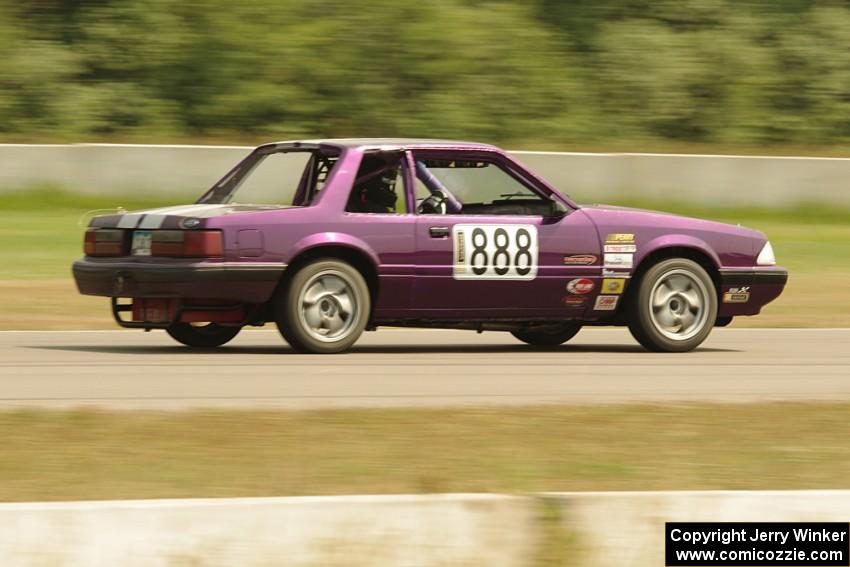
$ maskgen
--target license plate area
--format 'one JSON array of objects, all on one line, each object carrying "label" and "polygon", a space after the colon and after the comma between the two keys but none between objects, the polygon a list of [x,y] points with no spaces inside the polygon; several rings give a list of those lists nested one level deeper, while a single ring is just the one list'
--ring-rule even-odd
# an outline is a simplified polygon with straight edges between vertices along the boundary
[{"label": "license plate area", "polygon": [[132,306],[133,321],[157,324],[171,323],[176,319],[177,305],[177,301],[173,299],[160,299],[134,298]]},{"label": "license plate area", "polygon": [[135,230],[133,234],[131,249],[131,256],[151,256],[151,248],[153,231],[149,230]]}]

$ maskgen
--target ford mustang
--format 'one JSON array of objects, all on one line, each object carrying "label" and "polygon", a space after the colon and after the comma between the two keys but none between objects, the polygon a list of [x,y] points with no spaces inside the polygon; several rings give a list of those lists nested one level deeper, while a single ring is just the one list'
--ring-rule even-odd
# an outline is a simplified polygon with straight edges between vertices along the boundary
[{"label": "ford mustang", "polygon": [[245,326],[274,322],[287,343],[300,352],[333,353],[349,349],[364,331],[386,326],[445,328],[509,332],[528,345],[559,345],[569,340],[585,325],[626,325],[639,343],[654,351],[685,352],[702,344],[714,326],[728,325],[734,317],[755,315],[783,291],[788,271],[777,266],[772,247],[763,233],[742,227],[654,212],[602,205],[580,205],[496,146],[466,142],[396,139],[285,141],[258,146],[193,204],[93,217],[84,235],[84,257],[72,264],[79,292],[110,298],[113,316],[121,327],[165,329],[172,338],[191,347],[215,347],[230,341]]}]

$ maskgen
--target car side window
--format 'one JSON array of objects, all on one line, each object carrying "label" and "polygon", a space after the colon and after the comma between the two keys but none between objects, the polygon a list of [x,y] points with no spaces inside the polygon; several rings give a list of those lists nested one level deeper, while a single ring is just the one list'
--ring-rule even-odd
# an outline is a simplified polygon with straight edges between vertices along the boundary
[{"label": "car side window", "polygon": [[416,156],[417,203],[420,214],[524,215],[546,215],[551,212],[552,202],[532,190],[494,161],[475,159],[432,159]]},{"label": "car side window", "polygon": [[350,193],[346,208],[346,212],[363,213],[390,214],[402,214],[406,212],[406,203],[404,183],[403,152],[381,152],[379,153],[367,153],[363,157]]},{"label": "car side window", "polygon": [[426,185],[417,177],[415,177],[414,188],[415,196],[417,203],[420,203],[431,195],[431,193]]},{"label": "car side window", "polygon": [[325,186],[330,174],[338,160],[337,156],[331,156],[314,153],[303,172],[299,186],[299,190],[295,197],[294,205],[308,205],[312,203]]},{"label": "car side window", "polygon": [[302,174],[311,154],[307,152],[280,152],[266,155],[257,163],[240,183],[236,192],[231,195],[230,202],[245,204],[269,204],[292,205]]}]

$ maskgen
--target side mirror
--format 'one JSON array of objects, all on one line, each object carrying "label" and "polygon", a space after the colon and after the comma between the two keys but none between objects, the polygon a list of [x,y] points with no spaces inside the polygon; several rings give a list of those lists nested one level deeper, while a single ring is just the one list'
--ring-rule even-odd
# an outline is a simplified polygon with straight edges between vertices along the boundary
[{"label": "side mirror", "polygon": [[556,218],[560,218],[564,216],[569,212],[569,208],[560,201],[554,198],[553,197],[551,201],[552,205],[552,211],[551,215]]}]

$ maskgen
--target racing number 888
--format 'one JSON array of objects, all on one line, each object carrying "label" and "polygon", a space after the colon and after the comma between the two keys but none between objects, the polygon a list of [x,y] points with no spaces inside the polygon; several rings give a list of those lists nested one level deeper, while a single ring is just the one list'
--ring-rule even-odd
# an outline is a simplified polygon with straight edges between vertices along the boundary
[{"label": "racing number 888", "polygon": [[528,280],[536,277],[538,249],[537,242],[537,227],[533,225],[468,225],[458,224],[453,228],[454,260],[453,278],[458,279],[509,279]]}]

